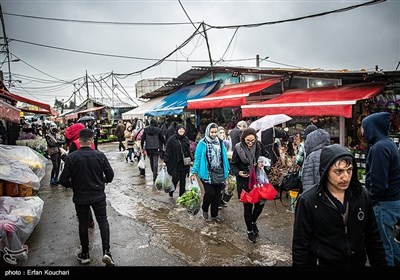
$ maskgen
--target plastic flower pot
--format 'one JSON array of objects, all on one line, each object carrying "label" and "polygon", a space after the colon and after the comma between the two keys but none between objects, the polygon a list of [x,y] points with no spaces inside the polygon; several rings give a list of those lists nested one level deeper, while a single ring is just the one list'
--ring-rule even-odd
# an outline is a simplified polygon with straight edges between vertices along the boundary
[{"label": "plastic flower pot", "polygon": [[222,200],[223,198],[223,201],[227,203],[228,202],[230,201],[233,195],[234,194],[227,194],[225,191],[223,194]]}]

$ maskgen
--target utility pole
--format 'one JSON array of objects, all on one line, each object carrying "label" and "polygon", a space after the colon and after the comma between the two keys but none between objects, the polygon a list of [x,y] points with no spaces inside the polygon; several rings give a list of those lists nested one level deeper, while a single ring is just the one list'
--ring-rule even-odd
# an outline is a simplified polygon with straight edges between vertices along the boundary
[{"label": "utility pole", "polygon": [[10,88],[11,86],[11,74],[10,63],[11,65],[9,50],[8,40],[6,34],[4,20],[1,4],[0,5],[0,21],[1,19],[2,28],[4,39],[4,43],[6,51],[7,59],[8,69],[9,73],[9,77],[8,84]]},{"label": "utility pole", "polygon": [[206,42],[209,57],[210,63],[211,68],[213,65],[210,49],[210,48],[207,35],[204,22],[202,22],[202,24],[204,35]]},{"label": "utility pole", "polygon": [[86,85],[87,95],[87,99],[89,99],[89,91],[88,82],[88,78],[87,69],[86,71],[86,77],[85,75],[86,79]]},{"label": "utility pole", "polygon": [[115,89],[114,80],[113,70],[111,74],[112,80],[112,107],[114,110],[114,87]]}]

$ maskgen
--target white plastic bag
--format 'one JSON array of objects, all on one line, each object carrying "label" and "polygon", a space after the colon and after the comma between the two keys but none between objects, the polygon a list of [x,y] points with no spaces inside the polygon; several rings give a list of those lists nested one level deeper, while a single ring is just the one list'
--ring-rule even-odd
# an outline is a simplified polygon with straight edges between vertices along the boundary
[{"label": "white plastic bag", "polygon": [[195,216],[199,211],[201,207],[201,193],[199,185],[197,179],[192,180],[188,179],[185,187],[186,191],[182,196],[177,199],[177,204],[182,207],[186,208],[187,211],[190,216]]},{"label": "white plastic bag", "polygon": [[145,157],[143,156],[142,155],[138,163],[138,167],[141,169],[145,169],[146,167]]},{"label": "white plastic bag", "polygon": [[169,175],[167,171],[166,167],[162,167],[157,176],[155,183],[156,188],[159,190],[163,189],[166,193],[168,193],[175,190],[175,188],[172,181],[172,176]]},{"label": "white plastic bag", "polygon": [[189,176],[187,176],[186,179],[186,185],[185,187],[186,191],[193,190],[191,189],[196,188],[196,191],[200,193],[200,186],[197,180],[197,178],[196,178],[192,180],[191,180]]},{"label": "white plastic bag", "polygon": [[23,184],[36,190],[39,190],[41,181],[45,175],[47,159],[45,158],[34,150],[25,146],[18,146],[0,145],[0,180],[3,180],[19,184]]}]

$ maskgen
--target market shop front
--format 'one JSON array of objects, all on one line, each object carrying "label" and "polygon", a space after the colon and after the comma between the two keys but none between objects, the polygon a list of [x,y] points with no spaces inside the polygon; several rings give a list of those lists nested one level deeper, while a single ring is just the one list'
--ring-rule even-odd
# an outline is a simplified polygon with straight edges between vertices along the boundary
[{"label": "market shop front", "polygon": [[205,96],[209,93],[215,88],[219,81],[214,81],[205,83],[192,85],[183,87],[175,91],[161,100],[159,104],[149,110],[145,114],[145,116],[152,117],[157,117],[177,115],[181,115],[184,113],[184,109],[188,106],[188,101],[194,100]]},{"label": "market shop front", "polygon": [[339,143],[343,145],[350,145],[350,139],[346,139],[346,136],[353,136],[352,132],[355,128],[354,120],[360,115],[369,113],[368,110],[369,100],[375,96],[383,90],[384,85],[367,83],[369,84],[355,84],[342,86],[324,87],[302,89],[288,90],[278,97],[259,103],[241,106],[243,117],[257,117],[275,114],[285,114],[294,118],[289,122],[289,134],[294,134],[302,131],[310,122],[310,117],[316,117],[318,126],[327,130],[331,135],[331,139],[333,143]]},{"label": "market shop front", "polygon": [[199,99],[188,101],[188,110],[196,110],[197,125],[200,126],[200,131],[204,130],[205,126],[212,120],[228,129],[233,128],[238,120],[242,118],[240,107],[241,105],[250,104],[271,99],[280,95],[282,91],[282,84],[281,86],[282,77],[275,77],[265,79],[234,84],[226,85],[211,94]]}]

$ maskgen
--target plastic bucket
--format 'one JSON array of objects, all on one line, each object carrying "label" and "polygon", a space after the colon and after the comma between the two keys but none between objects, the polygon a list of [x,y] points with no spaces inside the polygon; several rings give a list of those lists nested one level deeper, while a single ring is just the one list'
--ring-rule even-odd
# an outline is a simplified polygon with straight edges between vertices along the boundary
[{"label": "plastic bucket", "polygon": [[295,210],[296,202],[298,195],[298,191],[295,191],[291,190],[290,192],[289,190],[290,201],[291,199],[290,203],[291,202],[290,204],[291,208],[291,212],[294,212]]},{"label": "plastic bucket", "polygon": [[223,195],[222,199],[223,199],[224,202],[229,202],[231,199],[233,195],[233,194],[230,195],[224,192]]}]

